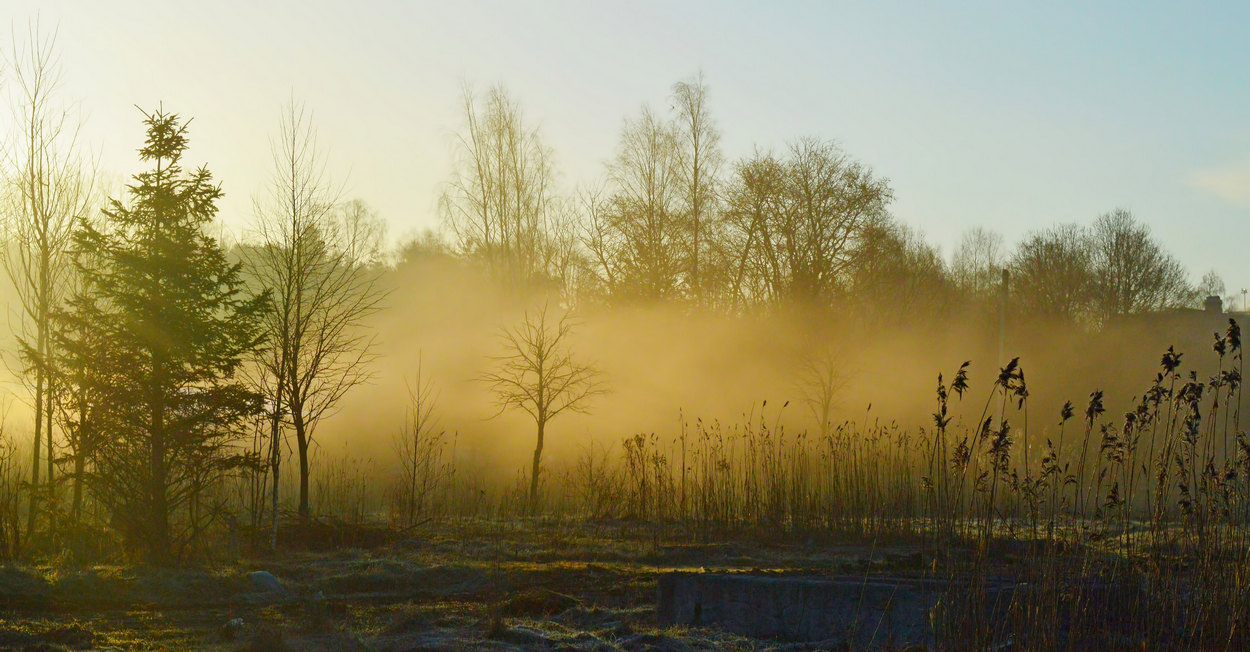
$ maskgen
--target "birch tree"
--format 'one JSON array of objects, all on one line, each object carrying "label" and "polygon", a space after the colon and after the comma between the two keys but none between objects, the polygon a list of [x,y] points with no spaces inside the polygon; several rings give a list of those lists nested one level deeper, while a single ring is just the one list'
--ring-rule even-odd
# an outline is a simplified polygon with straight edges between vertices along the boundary
[{"label": "birch tree", "polygon": [[570,243],[559,236],[559,206],[553,191],[554,174],[550,151],[543,143],[537,129],[526,124],[520,106],[502,86],[493,86],[482,100],[468,88],[464,90],[462,102],[466,123],[464,131],[457,136],[454,174],[440,197],[439,210],[454,236],[455,246],[461,254],[482,261],[495,280],[512,287],[522,287],[558,277],[560,261],[570,252]]},{"label": "birch tree", "polygon": [[681,163],[678,137],[673,126],[645,107],[640,117],[625,122],[615,159],[609,166],[609,194],[607,198],[584,206],[586,212],[583,242],[588,249],[596,271],[612,296],[629,300],[656,300],[676,298],[681,295],[686,272],[685,265],[689,248],[689,233],[681,223]]},{"label": "birch tree", "polygon": [[[30,26],[28,43],[21,47],[14,37],[8,65],[12,78],[10,100],[17,130],[5,149],[7,203],[2,224],[7,246],[0,261],[16,292],[18,314],[15,327],[20,349],[20,375],[31,391],[34,424],[30,484],[32,489],[26,524],[27,537],[35,529],[40,498],[48,498],[52,485],[55,459],[53,441],[55,363],[52,345],[52,311],[63,299],[74,220],[87,214],[94,180],[79,154],[79,123],[71,110],[56,101],[62,74],[55,50],[56,35],[44,36],[36,23]],[[41,491],[41,455],[46,455],[46,491]]]},{"label": "birch tree", "polygon": [[978,300],[992,299],[996,294],[1001,284],[1001,273],[1006,261],[1007,253],[1002,235],[994,231],[981,227],[974,227],[964,233],[952,257],[951,266],[952,279],[958,289],[968,297]]},{"label": "birch tree", "polygon": [[686,222],[690,231],[690,245],[687,286],[692,299],[700,304],[705,301],[712,275],[708,273],[709,262],[707,253],[718,234],[715,222],[719,171],[723,163],[720,147],[720,134],[708,111],[708,88],[701,73],[690,80],[676,83],[671,93],[676,109],[676,133],[680,150],[680,178]]}]

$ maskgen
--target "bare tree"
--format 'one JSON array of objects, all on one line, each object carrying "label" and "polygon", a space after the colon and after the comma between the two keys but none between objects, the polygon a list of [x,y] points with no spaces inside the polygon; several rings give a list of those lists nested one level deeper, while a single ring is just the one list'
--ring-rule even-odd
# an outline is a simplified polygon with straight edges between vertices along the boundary
[{"label": "bare tree", "polygon": [[1151,236],[1149,227],[1138,222],[1128,210],[1117,209],[1097,217],[1090,232],[1090,244],[1094,278],[1094,297],[1100,317],[1105,320],[1118,315],[1187,305],[1193,302],[1194,290],[1190,287],[1184,267],[1176,260]]},{"label": "bare tree", "polygon": [[1205,298],[1208,296],[1218,296],[1223,297],[1226,292],[1226,286],[1221,276],[1214,270],[1210,270],[1205,273],[1196,289],[1200,298]]},{"label": "bare tree", "polygon": [[775,216],[780,214],[784,206],[785,169],[781,161],[771,154],[756,153],[753,157],[736,164],[733,182],[729,185],[725,207],[727,237],[734,261],[731,279],[731,291],[734,301],[742,305],[767,301],[777,296],[781,290],[773,284],[781,278],[780,264],[776,249],[761,243],[771,243]]},{"label": "bare tree", "polygon": [[964,233],[951,259],[951,276],[956,288],[966,296],[980,300],[993,297],[1000,284],[1001,271],[1006,261],[1006,252],[1002,234],[980,227],[974,227]]},{"label": "bare tree", "polygon": [[610,196],[595,205],[595,210],[588,218],[588,236],[584,241],[609,291],[614,297],[649,300],[672,298],[680,295],[690,237],[681,220],[681,166],[679,142],[674,127],[645,107],[640,117],[625,123],[616,157],[609,167]]},{"label": "bare tree", "polygon": [[572,306],[591,291],[595,284],[590,260],[587,256],[587,251],[582,245],[582,219],[578,199],[574,197],[564,197],[552,202],[547,222],[545,239],[548,244],[544,257],[545,279],[549,289],[557,290],[563,298],[565,305]]},{"label": "bare tree", "polygon": [[832,425],[833,413],[842,392],[848,382],[846,367],[841,351],[832,344],[826,342],[817,344],[810,349],[802,360],[798,374],[798,388],[813,419],[818,425],[818,430],[821,440],[827,435]]},{"label": "bare tree", "polygon": [[[1237,305],[1240,298],[1233,293],[1229,293],[1223,279],[1213,268],[1205,273],[1194,290],[1194,302],[1202,301],[1211,296],[1217,296],[1222,298],[1223,304],[1230,311]],[[1242,305],[1243,312],[1246,306]]]},{"label": "bare tree", "polygon": [[925,317],[937,318],[949,307],[953,288],[941,256],[920,234],[905,225],[884,221],[866,228],[861,236],[859,261],[850,268],[849,294],[851,305],[857,308],[860,316],[879,325],[898,322],[901,317],[912,320]]},{"label": "bare tree", "polygon": [[550,278],[562,255],[568,253],[568,240],[557,237],[552,221],[557,218],[553,188],[553,173],[550,150],[541,142],[538,130],[525,125],[519,106],[500,85],[489,90],[483,103],[468,87],[463,92],[463,107],[467,123],[465,132],[458,136],[455,174],[439,200],[440,211],[455,237],[455,244],[460,253],[482,260],[495,278],[509,285],[525,285]]},{"label": "bare tree", "polygon": [[1093,285],[1093,268],[1086,228],[1076,224],[1065,224],[1031,234],[1019,244],[1010,262],[1013,302],[1025,312],[1065,321],[1079,321],[1088,317]]},{"label": "bare tree", "polygon": [[502,331],[501,339],[505,352],[494,359],[496,369],[482,376],[494,392],[500,413],[509,408],[520,408],[534,420],[537,430],[537,438],[532,460],[529,498],[531,509],[537,508],[542,455],[548,422],[565,411],[586,412],[589,399],[605,391],[596,368],[577,360],[569,349],[569,341],[574,325],[568,314],[554,319],[550,314],[546,303],[534,312],[527,311],[520,326]]},{"label": "bare tree", "polygon": [[[56,35],[43,36],[36,22],[30,26],[28,46],[20,47],[15,36],[10,54],[14,93],[9,98],[18,130],[5,149],[8,206],[3,215],[3,230],[8,244],[0,260],[16,291],[20,316],[15,327],[21,350],[21,375],[32,393],[34,416],[31,479],[32,490],[40,484],[41,451],[46,453],[47,487],[52,488],[54,460],[53,435],[55,364],[52,345],[52,312],[64,296],[74,220],[87,214],[92,195],[93,177],[78,154],[78,133],[80,125],[69,109],[57,105],[53,99],[60,83],[60,67],[55,52]],[[26,529],[29,534],[35,528],[40,491],[32,491]]]},{"label": "bare tree", "polygon": [[[67,297],[61,308],[53,309],[52,318],[58,327],[52,331],[52,348],[58,358],[56,391],[57,395],[52,401],[68,448],[73,482],[70,514],[76,523],[81,517],[85,486],[90,465],[108,436],[108,429],[102,427],[101,418],[106,403],[113,399],[106,387],[113,383],[99,364],[100,355],[78,355],[85,351],[100,352],[104,342],[99,332],[63,318],[63,311],[74,309],[79,297],[87,293],[86,276],[72,268],[65,287]],[[77,265],[94,268],[98,262],[83,252],[77,252]],[[83,219],[84,223],[99,229],[100,221]]]},{"label": "bare tree", "polygon": [[270,291],[270,305],[264,320],[269,346],[256,362],[255,386],[266,396],[270,422],[275,543],[281,435],[287,425],[294,431],[299,467],[299,516],[309,517],[309,451],[318,422],[332,411],[347,391],[369,378],[374,339],[363,327],[364,320],[376,311],[384,295],[378,283],[382,230],[380,221],[362,201],[338,202],[338,190],[328,183],[316,135],[303,108],[292,101],[284,108],[277,139],[271,144],[275,170],[266,195],[254,201],[258,242],[244,250],[256,282]]},{"label": "bare tree", "polygon": [[738,292],[751,291],[757,301],[827,302],[847,286],[852,270],[861,261],[863,238],[870,228],[885,223],[892,193],[887,180],[875,177],[870,169],[846,155],[835,144],[808,138],[792,144],[785,160],[761,153],[737,166],[737,175],[729,190],[730,236],[738,243]]},{"label": "bare tree", "polygon": [[638,117],[625,121],[616,155],[608,167],[608,185],[604,191],[584,192],[579,199],[583,230],[581,243],[589,254],[585,265],[607,294],[617,299],[652,300],[686,297],[701,305],[716,285],[728,277],[722,264],[724,245],[720,236],[718,201],[718,176],[723,160],[719,147],[720,135],[710,116],[707,102],[708,90],[701,74],[690,80],[677,82],[672,89],[673,120],[669,122],[646,106]]},{"label": "bare tree", "polygon": [[675,83],[672,92],[672,99],[676,106],[676,133],[680,150],[680,165],[679,170],[686,221],[690,232],[690,247],[687,284],[690,294],[696,303],[703,303],[709,290],[708,257],[704,252],[717,240],[718,230],[713,218],[718,214],[716,208],[718,177],[723,160],[719,145],[721,136],[708,112],[708,88],[701,73],[691,80]]},{"label": "bare tree", "polygon": [[589,282],[582,284],[583,295],[587,293],[588,286],[593,286],[593,293],[602,298],[608,296],[614,288],[619,286],[616,244],[616,236],[609,215],[610,206],[606,189],[602,187],[591,187],[578,190],[575,210],[579,213],[580,225],[579,242],[587,254],[583,262]]},{"label": "bare tree", "polygon": [[17,448],[5,428],[8,406],[6,402],[0,409],[0,562],[9,563],[16,560],[20,554],[21,534],[21,501],[22,467]]}]

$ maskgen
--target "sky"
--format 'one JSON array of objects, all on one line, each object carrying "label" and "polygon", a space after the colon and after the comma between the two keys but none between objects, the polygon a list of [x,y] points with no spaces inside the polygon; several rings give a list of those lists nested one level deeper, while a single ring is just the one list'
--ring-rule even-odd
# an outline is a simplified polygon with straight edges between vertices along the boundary
[{"label": "sky", "polygon": [[1231,295],[1250,284],[1250,41],[1250,3],[1076,2],[687,2],[679,1],[213,2],[38,2],[7,0],[0,14],[10,33],[0,35],[2,48],[23,47],[31,20],[55,37],[63,74],[59,97],[82,115],[82,137],[106,177],[118,183],[142,168],[135,154],[144,137],[141,112],[158,107],[192,118],[190,160],[206,164],[223,184],[222,218],[244,237],[253,207],[271,172],[270,146],[284,102],[293,97],[311,112],[330,173],[348,196],[366,201],[385,218],[396,241],[438,224],[437,197],[451,173],[455,135],[462,126],[461,88],[504,84],[555,154],[560,183],[567,191],[601,180],[625,121],[647,106],[667,112],[671,85],[703,71],[727,160],[810,136],[831,140],[891,182],[896,197],[892,213],[949,254],[969,227],[992,227],[1013,244],[1030,231],[1064,222],[1090,223],[1099,213],[1125,207],[1146,223],[1190,271],[1194,281],[1211,268],[1223,275]]}]

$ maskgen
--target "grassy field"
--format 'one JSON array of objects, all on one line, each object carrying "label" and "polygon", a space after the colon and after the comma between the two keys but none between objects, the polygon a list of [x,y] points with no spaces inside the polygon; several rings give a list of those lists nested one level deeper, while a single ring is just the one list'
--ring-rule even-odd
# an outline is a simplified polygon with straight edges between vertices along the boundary
[{"label": "grassy field", "polygon": [[[1075,549],[1004,539],[989,547],[937,545],[916,540],[839,543],[830,540],[789,542],[731,539],[698,542],[682,534],[674,524],[642,521],[567,521],[551,519],[474,519],[425,528],[379,546],[251,558],[237,563],[167,570],[133,566],[9,567],[0,576],[0,649],[303,650],[586,650],[857,649],[837,640],[791,641],[740,637],[716,627],[659,627],[656,620],[657,579],[673,570],[863,580],[922,580],[938,583],[942,598],[932,617],[934,646],[943,649],[1107,649],[1240,649],[1245,636],[1215,615],[1244,605],[1215,590],[1241,584],[1235,577],[1221,584],[1204,575],[1204,566],[1232,571],[1238,563],[1177,559],[1170,584],[1150,585],[1151,571],[1129,563],[1110,547]],[[283,594],[261,593],[247,575],[255,570],[274,574],[286,589]],[[889,627],[874,629],[871,649],[893,649]],[[987,605],[988,586],[1014,586],[1008,600]]]},{"label": "grassy field", "polygon": [[[656,579],[665,571],[710,569],[775,574],[835,575],[920,574],[930,555],[917,546],[898,544],[873,548],[856,545],[770,545],[735,542],[664,544],[654,538],[658,526],[642,522],[473,521],[434,529],[376,548],[301,553],[207,568],[172,570],[101,566],[76,569],[25,567],[7,569],[0,586],[6,616],[0,617],[0,647],[52,649],[268,649],[377,650],[452,649],[552,649],[589,650],[806,648],[805,644],[759,641],[710,629],[660,628],[655,625]],[[278,597],[257,593],[246,576],[253,570],[271,571],[290,592]],[[237,617],[243,624],[230,634],[222,627]]]}]

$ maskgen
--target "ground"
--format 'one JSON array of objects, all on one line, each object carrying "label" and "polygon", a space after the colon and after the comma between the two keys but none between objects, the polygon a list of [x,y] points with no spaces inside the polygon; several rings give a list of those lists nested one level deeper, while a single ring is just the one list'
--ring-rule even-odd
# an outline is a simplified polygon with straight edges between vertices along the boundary
[{"label": "ground", "polygon": [[[747,570],[760,573],[898,575],[916,574],[927,561],[920,548],[906,545],[839,545],[809,541],[765,544],[739,541],[663,544],[653,525],[619,522],[567,524],[552,522],[475,522],[428,527],[382,546],[263,556],[231,563],[167,570],[131,566],[15,567],[0,572],[0,649],[290,650],[702,650],[813,649],[819,646],[746,638],[711,629],[657,626],[656,618],[657,579],[662,573],[678,570]],[[284,595],[259,593],[247,575],[255,570],[273,573],[288,592]]]}]

